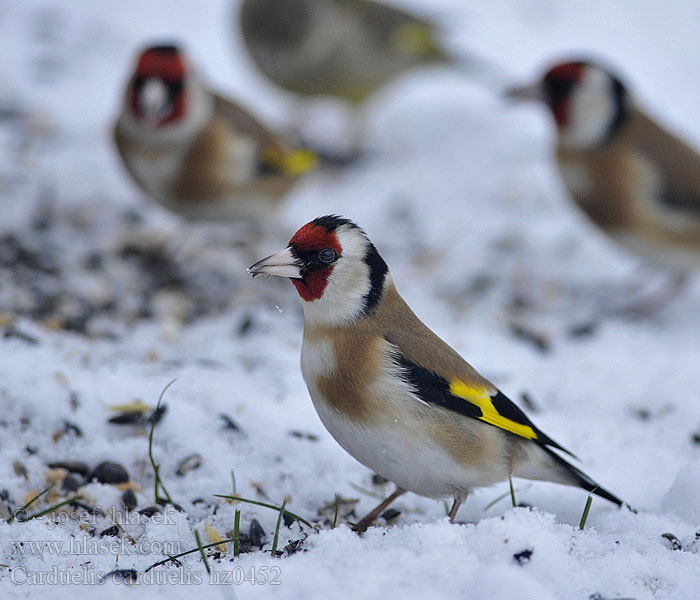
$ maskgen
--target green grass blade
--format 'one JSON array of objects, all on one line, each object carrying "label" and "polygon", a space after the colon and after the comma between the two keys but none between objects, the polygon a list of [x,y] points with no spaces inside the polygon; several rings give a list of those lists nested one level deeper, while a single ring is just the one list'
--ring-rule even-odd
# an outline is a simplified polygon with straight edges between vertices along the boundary
[{"label": "green grass blade", "polygon": [[198,529],[194,530],[195,537],[197,544],[198,549],[204,563],[207,573],[211,575],[211,569],[209,565],[208,560],[204,551]]},{"label": "green grass blade", "polygon": [[240,519],[241,511],[238,509],[236,509],[234,519],[234,533],[233,537],[234,557],[238,557],[240,553]]},{"label": "green grass blade", "polygon": [[335,493],[335,505],[334,516],[331,527],[334,530],[337,524],[337,523],[339,508],[339,495]]},{"label": "green grass blade", "polygon": [[579,524],[579,528],[582,532],[585,527],[589,512],[592,502],[592,496],[593,495],[589,494],[587,499],[581,519]]},{"label": "green grass blade", "polygon": [[277,557],[277,547],[279,539],[279,533],[281,525],[283,515],[285,511],[286,499],[285,499],[280,509],[276,525],[272,546],[271,553],[272,557]]},{"label": "green grass blade", "polygon": [[[214,494],[215,497],[233,500],[265,507],[278,511],[282,509],[278,506],[264,502],[245,498],[237,496]],[[283,511],[291,517],[297,520],[311,528],[316,528],[316,526],[310,522],[296,514],[288,510]]]},{"label": "green grass blade", "polygon": [[61,502],[54,505],[44,510],[29,516],[24,520],[27,521],[32,520],[47,515],[61,507],[71,503],[82,498],[79,494],[73,497]]},{"label": "green grass blade", "polygon": [[[173,502],[171,497],[162,483],[159,472],[159,465],[156,464],[153,454],[153,443],[154,431],[156,423],[156,419],[152,419],[149,437],[149,441],[148,452],[150,461],[154,472],[155,480],[154,489],[155,503],[159,505],[159,487],[162,488],[167,500],[172,504]],[[153,414],[157,414],[158,410],[166,392],[178,379],[173,379],[164,387],[160,394],[155,410]]]},{"label": "green grass blade", "polygon": [[[26,509],[28,508],[35,502],[47,493],[53,488],[55,484],[51,484],[46,488],[30,499],[26,504],[19,508],[12,511],[10,517],[7,521],[8,524],[13,522],[15,518],[18,514],[22,512],[26,513]],[[27,518],[22,520],[25,521],[29,519]]]},{"label": "green grass blade", "polygon": [[144,574],[156,567],[190,554],[198,552],[205,549],[234,541],[234,538],[227,538],[219,541],[204,545],[198,546],[193,549],[185,551],[175,555],[172,555],[166,558],[152,564],[144,570]]}]

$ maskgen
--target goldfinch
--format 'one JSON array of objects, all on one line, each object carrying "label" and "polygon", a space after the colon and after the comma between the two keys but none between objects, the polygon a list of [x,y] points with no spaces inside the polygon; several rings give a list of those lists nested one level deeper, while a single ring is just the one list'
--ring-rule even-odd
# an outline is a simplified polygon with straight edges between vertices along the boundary
[{"label": "goldfinch", "polygon": [[562,457],[559,452],[570,453],[537,428],[520,409],[418,319],[399,294],[386,264],[361,228],[339,216],[323,216],[303,226],[283,250],[256,263],[247,270],[254,276],[264,274],[290,278],[303,301],[305,323],[300,366],[312,400],[323,424],[340,445],[357,460],[396,485],[396,491],[358,523],[358,528],[366,528],[393,500],[406,491],[433,498],[454,498],[449,517],[453,523],[459,508],[472,489],[494,484],[514,476],[578,486],[620,506],[622,501]]},{"label": "goldfinch", "polygon": [[134,71],[127,85],[120,113],[114,128],[114,140],[125,167],[138,185],[151,197],[169,209],[190,218],[210,220],[248,219],[259,221],[269,218],[298,177],[316,165],[318,156],[308,150],[288,147],[282,137],[270,131],[242,107],[209,90],[201,81],[183,50],[173,44],[146,47],[138,57]]},{"label": "goldfinch", "polygon": [[506,94],[511,98],[542,101],[553,115],[557,130],[556,163],[569,193],[590,220],[621,245],[643,256],[648,262],[663,267],[674,276],[672,293],[681,286],[689,272],[700,264],[700,154],[669,132],[639,107],[619,78],[601,65],[581,60],[555,64],[534,84],[512,89]]},{"label": "goldfinch", "polygon": [[243,0],[238,14],[243,39],[252,58],[261,71],[274,83],[292,92],[306,96],[327,95],[341,97],[353,103],[359,103],[394,76],[416,66],[450,61],[440,46],[434,28],[430,23],[403,11],[371,0]]}]

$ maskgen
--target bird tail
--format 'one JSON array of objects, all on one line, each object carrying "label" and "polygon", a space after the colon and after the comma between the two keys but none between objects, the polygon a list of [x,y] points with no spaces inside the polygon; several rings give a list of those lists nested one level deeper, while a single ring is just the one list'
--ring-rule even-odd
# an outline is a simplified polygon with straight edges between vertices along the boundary
[{"label": "bird tail", "polygon": [[573,465],[549,448],[543,446],[542,448],[556,464],[564,469],[574,485],[575,485],[589,492],[607,500],[619,506],[624,504],[630,508],[626,503],[609,491],[602,487],[582,471]]}]

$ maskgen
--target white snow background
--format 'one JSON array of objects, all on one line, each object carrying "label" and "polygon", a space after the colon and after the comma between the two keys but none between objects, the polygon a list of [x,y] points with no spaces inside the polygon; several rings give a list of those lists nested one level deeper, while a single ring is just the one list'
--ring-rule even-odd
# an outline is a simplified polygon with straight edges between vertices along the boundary
[{"label": "white snow background", "polygon": [[[94,598],[93,585],[31,586],[30,577],[71,577],[80,584],[118,568],[142,570],[163,557],[163,543],[195,548],[195,528],[206,544],[205,522],[223,534],[233,529],[234,509],[241,509],[241,531],[256,517],[267,534],[263,548],[234,559],[230,543],[225,555],[210,553],[211,578],[197,552],[153,570],[134,587],[109,577],[97,592],[104,597],[333,598],[652,599],[691,599],[700,588],[700,446],[693,438],[700,424],[700,288],[697,277],[670,306],[647,320],[598,319],[597,303],[623,293],[635,278],[658,278],[589,225],[570,203],[551,163],[552,125],[542,108],[510,106],[469,76],[445,69],[415,71],[397,80],[370,101],[369,158],[340,173],[312,173],[288,197],[282,231],[259,241],[259,256],[231,248],[221,230],[184,222],[143,198],[121,168],[108,135],[136,49],[146,41],[182,40],[211,85],[239,99],[276,127],[291,126],[294,100],[264,81],[250,64],[231,24],[232,5],[228,0],[178,1],[1,0],[0,5],[0,104],[29,112],[29,124],[0,123],[0,240],[12,236],[42,251],[61,276],[47,276],[49,292],[60,297],[57,315],[73,314],[75,296],[117,303],[91,321],[86,331],[69,331],[49,312],[31,319],[25,281],[1,255],[0,307],[5,334],[0,341],[0,485],[9,507],[22,506],[28,493],[46,488],[47,463],[58,460],[117,461],[127,468],[141,509],[154,503],[146,428],[108,424],[109,406],[139,399],[153,406],[168,381],[178,378],[164,398],[169,410],[155,428],[153,449],[166,487],[185,513],[167,506],[162,519],[122,524],[133,539],[98,537],[113,521],[95,516],[95,536],[73,519],[42,518],[0,525],[0,596],[14,597]],[[249,279],[244,270],[254,259],[282,248],[295,229],[318,215],[338,212],[362,225],[387,261],[402,295],[423,320],[528,412],[540,428],[581,457],[581,468],[639,510],[635,514],[594,498],[585,530],[577,528],[588,494],[574,488],[515,480],[517,500],[532,507],[510,508],[506,484],[475,492],[459,512],[460,525],[448,524],[443,503],[407,494],[394,503],[401,515],[358,536],[343,524],[331,530],[334,497],[356,500],[356,519],[378,502],[356,486],[380,495],[390,492],[327,435],[313,409],[298,367],[302,322],[299,298],[288,282]],[[700,8],[692,2],[522,0],[398,2],[439,22],[450,45],[500,64],[515,83],[537,76],[550,59],[581,53],[603,57],[617,67],[643,106],[696,147],[700,147],[700,44]],[[148,282],[136,267],[114,257],[131,239],[163,248],[196,286],[196,295],[149,291],[147,310],[138,316]],[[278,512],[249,504],[231,504],[213,495],[231,493],[233,470],[239,495],[280,505],[322,525],[319,534],[295,524],[280,529],[280,559],[270,553]],[[340,108],[319,102],[307,123],[309,138],[338,137]],[[80,490],[92,505],[121,507],[119,489],[93,482]],[[107,539],[123,545],[118,550],[70,552],[71,544]],[[202,455],[202,467],[178,477],[177,465],[194,452]],[[19,541],[60,542],[60,552],[17,546]],[[280,585],[261,584],[261,567],[278,568]],[[539,336],[541,348],[514,332],[514,323]],[[213,584],[255,573],[258,583]],[[220,413],[229,415],[244,432],[224,428]],[[105,259],[88,270],[85,258],[96,253]],[[37,215],[47,213],[50,226],[36,225]],[[535,407],[521,404],[525,392]]]}]

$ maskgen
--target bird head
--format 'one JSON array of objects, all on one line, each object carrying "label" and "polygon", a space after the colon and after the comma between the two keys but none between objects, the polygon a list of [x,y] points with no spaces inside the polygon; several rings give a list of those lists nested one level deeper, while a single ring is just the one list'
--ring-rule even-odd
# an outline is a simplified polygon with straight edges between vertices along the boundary
[{"label": "bird head", "polygon": [[304,303],[305,318],[311,321],[329,324],[339,324],[353,322],[374,311],[383,293],[388,273],[387,266],[363,230],[347,219],[333,215],[318,218],[308,223],[296,232],[285,249],[254,264],[248,270],[254,277],[261,274],[274,275],[290,278]]},{"label": "bird head", "polygon": [[628,92],[619,79],[608,70],[593,62],[578,60],[556,64],[547,71],[541,79],[533,84],[510,89],[506,93],[506,97],[517,100],[533,100],[543,102],[550,110],[556,123],[560,145],[565,148],[579,150],[591,149],[599,146],[614,136],[629,114],[630,102]]},{"label": "bird head", "polygon": [[141,52],[138,58],[136,68],[127,88],[126,106],[134,119],[141,124],[156,129],[181,122],[186,116],[190,99],[188,89],[191,79],[191,72],[185,54],[175,45],[158,45],[148,47]]}]

